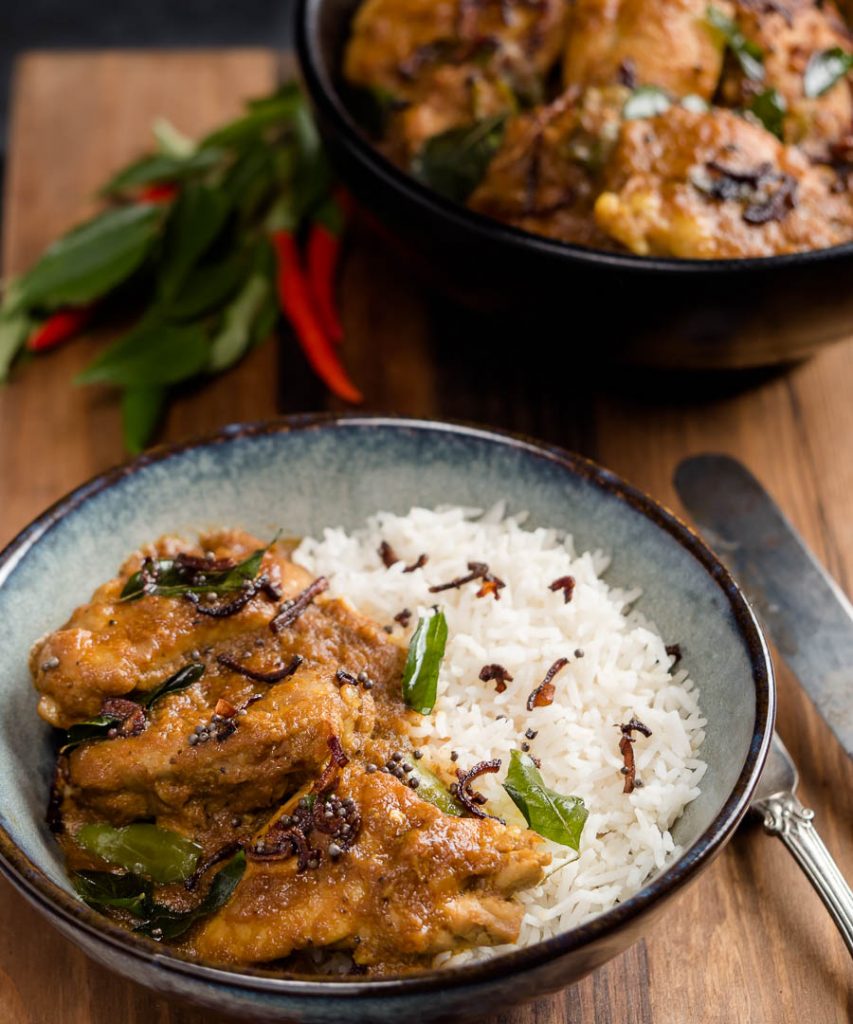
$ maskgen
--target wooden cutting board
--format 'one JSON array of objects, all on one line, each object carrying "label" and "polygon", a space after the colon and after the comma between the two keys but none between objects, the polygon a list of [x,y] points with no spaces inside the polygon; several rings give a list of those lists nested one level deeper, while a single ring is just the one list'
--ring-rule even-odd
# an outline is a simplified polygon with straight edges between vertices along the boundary
[{"label": "wooden cutting board", "polygon": [[[697,394],[593,371],[577,356],[590,340],[571,337],[571,296],[561,337],[516,337],[425,294],[379,241],[357,228],[346,259],[343,293],[347,359],[371,409],[476,421],[524,431],[598,459],[676,509],[671,473],[682,456],[705,450],[727,451],[745,460],[762,479],[849,594],[853,577],[853,342],[838,345],[789,373],[721,390],[705,382]],[[849,958],[824,909],[778,840],[745,825],[724,853],[642,942],[565,993],[493,1018],[493,1024],[779,1024],[845,1024],[853,1018],[853,974]],[[30,54],[17,65],[4,220],[4,274],[23,270],[55,235],[92,209],[94,189],[111,171],[149,145],[149,124],[162,113],[190,134],[202,132],[237,111],[240,100],[272,89],[278,60],[271,51],[223,51]],[[73,388],[69,382],[103,340],[90,337],[21,368],[0,396],[0,547],[45,506],[91,475],[122,460],[116,403],[109,391]],[[0,1024],[217,1024],[216,1016],[173,1004],[91,963],[0,881]],[[180,439],[238,420],[333,405],[309,374],[288,338],[259,350],[228,376],[182,396],[169,415],[163,438]],[[818,827],[848,878],[853,877],[853,767],[793,679],[781,669],[779,730],[801,768],[803,801],[816,810]]]}]

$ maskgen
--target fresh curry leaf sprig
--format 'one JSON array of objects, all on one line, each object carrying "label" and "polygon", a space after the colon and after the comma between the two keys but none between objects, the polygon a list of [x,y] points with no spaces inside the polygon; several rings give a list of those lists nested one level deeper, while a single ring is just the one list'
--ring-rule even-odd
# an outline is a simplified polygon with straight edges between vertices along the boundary
[{"label": "fresh curry leaf sprig", "polygon": [[[174,387],[227,371],[253,348],[269,338],[283,314],[311,365],[333,393],[350,402],[361,401],[334,348],[342,335],[337,314],[330,316],[345,203],[335,184],[315,127],[297,85],[287,84],[271,96],[249,102],[242,116],[195,142],[161,119],[155,125],[157,149],[118,171],[99,192],[112,205],[54,242],[31,269],[7,284],[0,311],[0,383],[21,351],[44,352],[77,335],[94,317],[106,320],[113,305],[124,313],[131,301],[141,314],[128,332],[106,348],[76,380],[120,389],[125,447],[136,453],[151,440]],[[303,235],[307,252],[319,257],[305,261],[302,252]]]}]

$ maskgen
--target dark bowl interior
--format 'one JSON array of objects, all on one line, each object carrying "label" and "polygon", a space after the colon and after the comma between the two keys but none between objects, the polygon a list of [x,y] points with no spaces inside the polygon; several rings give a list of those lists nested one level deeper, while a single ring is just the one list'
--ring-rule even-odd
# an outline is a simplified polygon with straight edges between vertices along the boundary
[{"label": "dark bowl interior", "polygon": [[341,58],[358,0],[297,0],[295,33],[301,70],[323,136],[337,170],[389,241],[398,248],[423,280],[454,298],[482,310],[516,314],[520,336],[545,329],[550,343],[586,351],[592,348],[632,363],[678,369],[750,368],[795,361],[848,334],[853,324],[853,292],[848,285],[853,269],[853,244],[787,256],[745,260],[703,261],[648,258],[600,252],[539,237],[481,216],[432,192],[390,163],[375,147],[354,116],[354,97],[340,77]]}]

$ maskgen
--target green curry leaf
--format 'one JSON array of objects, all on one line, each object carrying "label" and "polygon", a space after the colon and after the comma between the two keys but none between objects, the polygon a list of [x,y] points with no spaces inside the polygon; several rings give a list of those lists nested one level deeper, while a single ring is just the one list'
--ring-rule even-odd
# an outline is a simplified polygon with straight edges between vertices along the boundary
[{"label": "green curry leaf", "polygon": [[410,777],[418,779],[417,795],[440,809],[444,813],[455,816],[463,816],[465,812],[463,807],[451,794],[440,778],[422,764],[417,764]]},{"label": "green curry leaf", "polygon": [[164,217],[164,211],[155,205],[142,203],[110,209],[61,237],[46,250],[35,266],[17,280],[15,291],[16,308],[52,307],[88,304],[110,291],[136,271],[151,250],[160,233]]},{"label": "green curry leaf", "polygon": [[76,379],[79,384],[101,383],[125,387],[147,387],[174,384],[195,376],[205,368],[209,353],[209,342],[206,332],[200,324],[166,325],[155,321],[142,324],[107,348]]},{"label": "green curry leaf", "polygon": [[176,560],[164,559],[154,562],[152,571],[157,583],[149,590],[145,589],[141,571],[137,571],[128,578],[120,595],[122,601],[137,599],[147,594],[155,596],[180,596],[188,593],[203,594],[209,593],[224,594],[242,589],[245,583],[254,579],[258,575],[263,557],[268,548],[263,548],[255,551],[244,560],[231,568],[207,571],[203,582],[194,583]]},{"label": "green curry leaf", "polygon": [[814,53],[809,60],[804,76],[804,93],[807,98],[816,98],[822,96],[853,69],[853,54],[846,52],[838,47]]},{"label": "green curry leaf", "polygon": [[763,91],[754,98],[749,107],[749,111],[763,124],[765,128],[779,139],[783,139],[784,118],[787,111],[787,105],[783,96],[775,89],[770,88]]},{"label": "green curry leaf", "polygon": [[151,898],[152,886],[149,881],[132,874],[91,871],[81,871],[72,875],[71,880],[77,894],[87,903],[96,908],[108,907],[125,910],[137,917],[143,918],[148,916],[152,908]]},{"label": "green curry leaf", "polygon": [[720,33],[728,47],[738,62],[745,76],[753,81],[763,81],[765,73],[763,49],[754,42],[746,38],[735,22],[715,6],[708,6],[706,13],[706,19],[710,25]]},{"label": "green curry leaf", "polygon": [[531,829],[539,834],[560,844],[578,851],[581,834],[589,813],[579,797],[562,795],[546,787],[540,773],[531,757],[514,749],[511,753],[510,767],[503,787],[523,815]]},{"label": "green curry leaf", "polygon": [[147,823],[131,824],[119,829],[105,823],[85,824],[75,835],[76,842],[89,852],[107,862],[160,884],[164,884],[186,880],[195,871],[201,852],[201,847],[175,832]]},{"label": "green curry leaf", "polygon": [[243,875],[246,865],[245,853],[240,850],[215,877],[205,897],[199,905],[190,911],[177,912],[163,906],[155,905],[147,921],[137,927],[136,931],[159,940],[172,940],[183,934],[197,921],[216,912],[227,903]]},{"label": "green curry leaf", "polygon": [[672,100],[666,91],[656,86],[646,85],[635,89],[625,103],[622,109],[622,116],[624,120],[634,120],[655,117],[667,111],[672,104]]},{"label": "green curry leaf", "polygon": [[420,619],[416,630],[410,641],[402,682],[403,697],[406,704],[423,715],[429,715],[436,701],[439,670],[445,651],[448,632],[447,623],[443,612],[436,609],[433,613]]},{"label": "green curry leaf", "polygon": [[413,160],[412,171],[417,179],[442,195],[459,202],[464,202],[482,180],[489,164],[503,141],[505,115],[495,115],[461,127],[454,128],[429,138]]}]

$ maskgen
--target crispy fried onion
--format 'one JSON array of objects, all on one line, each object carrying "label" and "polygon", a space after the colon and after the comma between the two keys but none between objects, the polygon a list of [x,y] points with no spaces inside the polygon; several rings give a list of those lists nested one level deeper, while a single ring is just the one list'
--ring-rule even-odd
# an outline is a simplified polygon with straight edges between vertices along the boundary
[{"label": "crispy fried onion", "polygon": [[270,684],[274,684],[282,681],[295,673],[304,660],[302,656],[296,653],[288,665],[281,665],[278,669],[268,672],[257,671],[241,664],[234,658],[227,654],[220,654],[217,658],[219,664],[253,681]]},{"label": "crispy fried onion", "polygon": [[457,784],[450,789],[459,801],[472,816],[483,819],[490,818],[504,823],[502,818],[489,814],[482,810],[480,806],[487,802],[487,798],[480,793],[471,789],[471,785],[475,779],[483,775],[497,773],[501,765],[501,758],[488,761],[480,762],[467,771],[457,769]]},{"label": "crispy fried onion", "polygon": [[280,610],[270,623],[270,627],[274,633],[278,633],[293,624],[304,612],[314,600],[318,596],[328,589],[329,583],[325,577],[320,576],[310,584],[295,598],[285,601],[282,605]]},{"label": "crispy fried onion", "polygon": [[557,674],[568,664],[568,659],[564,657],[558,659],[552,664],[542,682],[537,688],[532,691],[527,700],[526,707],[529,712],[535,708],[548,706],[553,702],[555,687],[552,681]]},{"label": "crispy fried onion", "polygon": [[328,857],[334,859],[350,848],[357,838],[361,823],[361,818],[355,801],[350,797],[342,799],[335,794],[340,770],[349,762],[338,737],[332,734],[328,740],[330,759],[308,795],[301,798],[293,814],[281,816],[258,842],[246,849],[249,859],[267,862],[285,860],[296,855],[298,872],[319,867],[324,855],[323,850],[311,844],[311,833],[318,832],[331,838],[327,848]]},{"label": "crispy fried onion", "polygon": [[147,720],[144,707],[137,702],[117,697],[103,699],[99,714],[116,719],[116,724],[106,733],[110,738],[121,737],[130,737],[138,735],[145,729]]},{"label": "crispy fried onion", "polygon": [[500,590],[504,588],[506,584],[499,578],[490,572],[488,564],[480,562],[472,561],[467,563],[468,574],[459,576],[443,584],[434,585],[429,588],[429,593],[437,593],[451,589],[458,589],[465,584],[477,580],[481,580],[481,585],[477,593],[476,597],[484,597],[491,594],[496,600],[500,600]]},{"label": "crispy fried onion", "polygon": [[634,788],[642,784],[636,778],[636,770],[633,745],[635,741],[634,732],[638,732],[648,738],[652,735],[652,731],[634,716],[627,724],[621,724],[617,725],[622,734],[619,744],[619,748],[622,755],[624,764],[621,770],[625,778],[623,789],[623,793],[630,794]]}]

